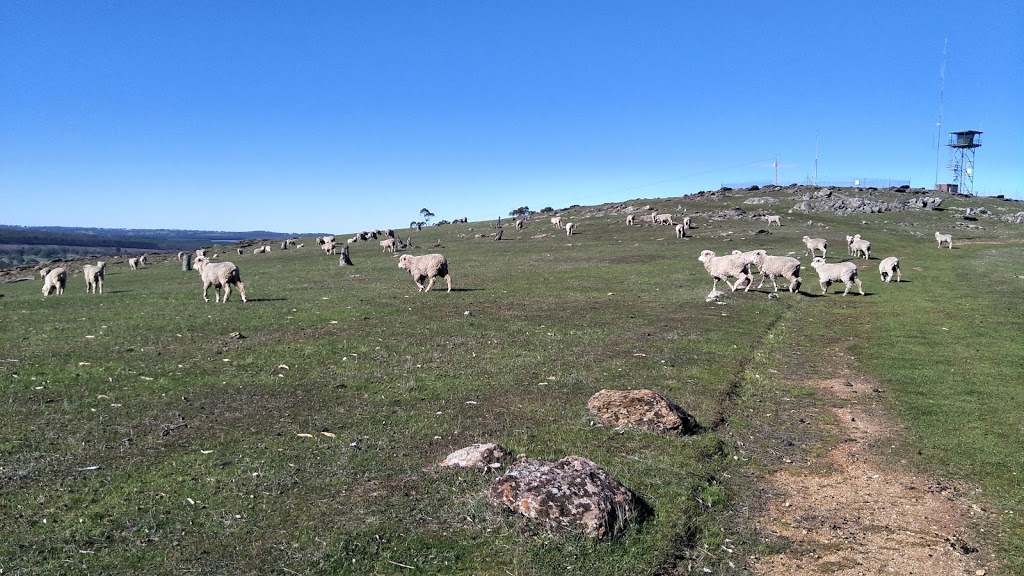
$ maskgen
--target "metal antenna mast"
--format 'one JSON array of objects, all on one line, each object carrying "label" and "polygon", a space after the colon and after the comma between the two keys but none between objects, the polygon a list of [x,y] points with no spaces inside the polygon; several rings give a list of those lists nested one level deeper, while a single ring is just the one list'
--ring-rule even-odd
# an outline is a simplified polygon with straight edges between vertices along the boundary
[{"label": "metal antenna mast", "polygon": [[939,180],[939,153],[941,145],[941,124],[943,108],[944,84],[944,77],[946,62],[946,50],[948,38],[944,38],[943,56],[942,65],[940,71],[940,97],[938,118],[937,122],[936,149],[935,180],[935,187],[938,188]]}]

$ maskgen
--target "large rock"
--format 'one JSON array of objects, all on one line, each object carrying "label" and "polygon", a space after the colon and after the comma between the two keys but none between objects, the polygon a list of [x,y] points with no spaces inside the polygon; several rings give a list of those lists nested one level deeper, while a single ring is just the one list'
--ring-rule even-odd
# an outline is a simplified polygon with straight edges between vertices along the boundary
[{"label": "large rock", "polygon": [[507,453],[505,449],[496,443],[478,443],[456,451],[447,456],[440,466],[445,467],[474,468],[497,468],[505,457]]},{"label": "large rock", "polygon": [[489,494],[492,503],[519,513],[535,521],[548,531],[580,530],[584,535],[597,538],[611,537],[620,533],[631,523],[639,518],[643,502],[616,479],[590,460],[577,456],[569,456],[556,462],[528,459],[517,461],[507,472],[492,483]]},{"label": "large rock", "polygon": [[771,197],[753,197],[747,199],[742,203],[747,204],[773,204],[779,201],[775,198]]},{"label": "large rock", "polygon": [[700,426],[693,417],[680,407],[661,395],[651,390],[606,390],[594,394],[588,401],[588,407],[591,413],[604,423],[621,427],[639,428],[667,435],[687,435],[699,432]]}]

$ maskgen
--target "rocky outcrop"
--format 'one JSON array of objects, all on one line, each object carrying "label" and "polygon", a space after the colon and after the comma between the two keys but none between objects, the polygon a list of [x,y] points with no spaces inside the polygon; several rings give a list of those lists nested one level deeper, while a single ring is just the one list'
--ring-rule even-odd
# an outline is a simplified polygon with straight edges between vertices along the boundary
[{"label": "rocky outcrop", "polygon": [[577,456],[570,456],[555,462],[524,458],[511,466],[507,472],[492,483],[489,492],[490,501],[495,505],[522,514],[550,532],[581,531],[584,535],[596,538],[614,537],[642,516],[643,502],[620,482],[590,460]]},{"label": "rocky outcrop", "polygon": [[700,432],[700,427],[696,420],[682,408],[660,394],[650,390],[605,390],[595,393],[588,401],[588,410],[603,423],[623,428],[637,428],[661,434],[674,436],[694,434]]}]

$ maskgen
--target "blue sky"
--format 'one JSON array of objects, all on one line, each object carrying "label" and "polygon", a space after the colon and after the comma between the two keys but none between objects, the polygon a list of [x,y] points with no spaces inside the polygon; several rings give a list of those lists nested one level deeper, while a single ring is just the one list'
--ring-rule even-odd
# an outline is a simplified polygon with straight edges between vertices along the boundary
[{"label": "blue sky", "polygon": [[[816,134],[819,142],[818,179],[841,181],[859,177],[909,179],[915,187],[934,185],[942,42],[948,38],[941,143],[952,130],[981,129],[983,145],[977,152],[975,191],[1024,199],[1024,2],[839,2],[372,1],[0,1],[0,224],[330,232],[406,226],[426,207],[440,219],[493,219],[523,205],[535,209],[639,198],[676,196],[735,182],[773,179],[776,155],[782,184],[813,178]],[[948,181],[948,149],[940,147],[940,181]]]}]

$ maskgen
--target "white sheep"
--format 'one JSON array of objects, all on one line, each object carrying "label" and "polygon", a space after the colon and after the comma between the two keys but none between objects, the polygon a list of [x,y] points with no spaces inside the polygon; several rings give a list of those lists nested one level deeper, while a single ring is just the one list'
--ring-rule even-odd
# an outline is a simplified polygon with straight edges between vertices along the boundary
[{"label": "white sheep", "polygon": [[683,218],[682,225],[683,225],[685,230],[689,230],[692,229],[692,220],[690,216],[687,216]]},{"label": "white sheep", "polygon": [[138,257],[138,265],[141,266],[145,266],[147,263],[147,256],[144,254]]},{"label": "white sheep", "polygon": [[566,232],[567,236],[572,236],[577,225],[571,222],[568,222],[564,224],[564,228]]},{"label": "white sheep", "polygon": [[239,255],[243,255],[243,249],[240,247],[239,246],[236,250],[237,254]]},{"label": "white sheep", "polygon": [[137,270],[138,266],[138,258],[129,258],[128,261],[129,266],[132,271]]},{"label": "white sheep", "polygon": [[[215,290],[215,302],[226,303],[231,291],[231,285],[235,286],[240,293],[243,303],[247,301],[244,285],[240,277],[239,267],[230,262],[211,263],[206,257],[198,257],[194,265],[196,270],[200,273],[203,284],[203,301],[208,302],[208,288],[212,286]],[[219,288],[223,288],[223,297],[221,297]]]},{"label": "white sheep", "polygon": [[195,249],[195,253],[196,257],[206,257],[207,253],[207,249],[203,248]]},{"label": "white sheep", "polygon": [[853,255],[853,244],[854,236],[846,235],[846,241],[848,248],[848,255]]},{"label": "white sheep", "polygon": [[670,214],[655,214],[653,220],[654,224],[667,225],[674,225],[673,216]]},{"label": "white sheep", "polygon": [[628,214],[625,221],[626,225],[632,226],[635,222],[635,215],[633,214]]},{"label": "white sheep", "polygon": [[44,267],[39,270],[40,279],[45,282],[46,275],[48,274],[51,269],[50,267]]},{"label": "white sheep", "polygon": [[778,287],[776,281],[776,277],[782,277],[790,281],[788,289],[791,293],[796,293],[801,285],[800,271],[801,265],[798,259],[786,256],[772,256],[761,250],[756,250],[754,256],[754,262],[760,271],[762,278],[759,288],[763,285],[766,280],[771,279],[774,288],[774,292],[778,292]]},{"label": "white sheep", "polygon": [[843,262],[830,264],[826,262],[824,258],[817,257],[812,260],[811,265],[815,270],[819,277],[819,282],[822,289],[822,294],[827,293],[827,289],[833,282],[842,281],[846,288],[843,295],[847,295],[851,287],[852,283],[856,283],[861,295],[864,295],[861,281],[858,276],[857,267],[856,263],[852,262]]},{"label": "white sheep", "polygon": [[766,254],[765,250],[753,250],[744,252],[739,250],[733,250],[731,254],[737,256],[739,256],[750,266],[752,271],[756,265],[755,261],[755,257],[759,254]]},{"label": "white sheep", "polygon": [[297,249],[300,249],[304,247],[304,243],[298,243],[296,246]]},{"label": "white sheep", "polygon": [[105,274],[105,262],[98,261],[96,265],[84,265],[83,272],[86,284],[86,292],[95,294],[98,288],[99,295],[103,293],[103,286]]},{"label": "white sheep", "polygon": [[550,220],[552,225],[557,228],[560,229],[562,228],[562,219],[561,215],[556,217],[552,217]]},{"label": "white sheep", "polygon": [[899,260],[897,257],[892,256],[884,259],[880,262],[879,267],[880,276],[883,281],[887,283],[891,281],[894,274],[896,275],[897,282],[901,282],[901,274]]},{"label": "white sheep", "polygon": [[[431,254],[416,256],[405,254],[399,258],[398,267],[409,271],[421,292],[429,291],[437,277],[443,277],[447,284],[447,292],[451,291],[452,280],[449,272],[446,258],[440,254]],[[423,278],[430,280],[425,287],[422,282]]]},{"label": "white sheep", "polygon": [[516,230],[522,230],[524,226],[524,220],[522,219],[518,219],[514,222]]},{"label": "white sheep", "polygon": [[387,239],[379,241],[379,243],[382,248],[382,252],[389,252],[394,253],[396,249],[396,242],[394,238],[387,238]]},{"label": "white sheep", "polygon": [[325,254],[331,255],[335,255],[336,246],[336,242],[332,240],[324,243],[321,247]]},{"label": "white sheep", "polygon": [[806,247],[805,255],[815,256],[815,250],[821,250],[821,257],[825,258],[828,244],[826,240],[821,238],[811,238],[805,235],[802,239]]},{"label": "white sheep", "polygon": [[675,226],[676,238],[679,239],[684,238],[686,235],[685,231],[686,231],[684,224],[680,223]]},{"label": "white sheep", "polygon": [[943,242],[947,243],[949,249],[952,249],[952,242],[953,242],[951,234],[942,234],[938,232],[935,232],[935,238],[937,242],[939,248],[941,248]]},{"label": "white sheep", "polygon": [[781,227],[781,216],[777,215],[766,215],[764,217],[767,222],[769,226],[773,225]]},{"label": "white sheep", "polygon": [[[742,255],[734,255],[716,256],[712,250],[703,250],[698,259],[712,277],[714,281],[712,291],[716,291],[717,281],[724,280],[733,292],[741,286],[741,280],[746,280],[746,287],[744,291],[748,291],[753,278],[750,272],[750,264],[747,258]],[[729,283],[729,277],[738,278],[734,284]]]},{"label": "white sheep", "polygon": [[44,297],[49,295],[54,289],[57,295],[62,295],[66,284],[67,275],[65,267],[58,267],[50,270],[45,276],[42,291]]},{"label": "white sheep", "polygon": [[849,238],[849,244],[851,251],[851,255],[855,256],[861,256],[866,260],[870,259],[870,252],[871,242],[861,238],[860,234],[857,234]]},{"label": "white sheep", "polygon": [[177,260],[180,264],[181,263],[184,257],[185,253],[183,252],[178,252],[177,255]]}]

